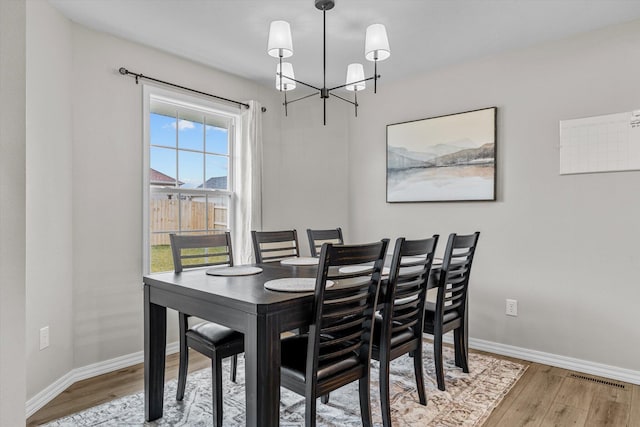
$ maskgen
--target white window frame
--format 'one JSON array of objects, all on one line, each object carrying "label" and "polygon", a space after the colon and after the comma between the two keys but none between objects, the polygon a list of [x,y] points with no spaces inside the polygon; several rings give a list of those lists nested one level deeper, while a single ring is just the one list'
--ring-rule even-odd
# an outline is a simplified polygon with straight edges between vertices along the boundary
[{"label": "white window frame", "polygon": [[[236,189],[235,185],[236,145],[241,136],[241,114],[237,108],[224,104],[212,101],[208,98],[191,95],[176,91],[169,90],[148,84],[143,84],[143,171],[142,175],[143,193],[143,249],[142,266],[143,274],[149,274],[151,265],[150,240],[150,227],[149,208],[151,192],[150,187],[150,116],[151,110],[150,106],[152,98],[160,100],[165,100],[182,107],[199,110],[206,113],[226,117],[230,122],[228,130],[229,139],[228,190],[210,189],[204,189],[199,190],[172,188],[165,191],[169,193],[197,194],[222,195],[229,197],[228,213],[229,229],[233,231],[235,224],[235,214]],[[165,190],[157,189],[156,191],[162,192]]]}]

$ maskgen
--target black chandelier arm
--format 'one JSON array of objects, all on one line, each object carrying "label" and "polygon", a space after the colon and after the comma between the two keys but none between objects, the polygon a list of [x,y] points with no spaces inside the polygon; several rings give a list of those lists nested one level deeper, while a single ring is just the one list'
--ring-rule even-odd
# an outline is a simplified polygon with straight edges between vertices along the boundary
[{"label": "black chandelier arm", "polygon": [[284,101],[286,102],[282,105],[292,104],[291,103],[299,101],[310,97],[318,95],[318,93],[313,93],[308,95],[289,101]]},{"label": "black chandelier arm", "polygon": [[[351,82],[327,89],[330,91],[332,91],[338,89],[343,88],[347,86],[352,85],[374,79],[376,78],[376,76],[372,76],[358,81]],[[378,75],[377,74],[377,78],[379,78],[382,76]]]},{"label": "black chandelier arm", "polygon": [[351,104],[355,106],[357,106],[357,103],[349,100],[338,95],[332,93],[331,96],[335,97]]},{"label": "black chandelier arm", "polygon": [[285,78],[295,82],[311,88],[317,91],[321,91],[321,88],[316,87],[312,85],[296,79],[286,76],[281,73],[278,73],[276,74],[282,78]]}]

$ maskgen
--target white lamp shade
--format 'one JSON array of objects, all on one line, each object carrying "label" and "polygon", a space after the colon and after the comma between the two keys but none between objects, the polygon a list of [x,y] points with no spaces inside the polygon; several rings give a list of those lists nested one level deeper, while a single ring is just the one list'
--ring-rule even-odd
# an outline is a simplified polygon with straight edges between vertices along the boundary
[{"label": "white lamp shade", "polygon": [[291,78],[295,79],[295,77],[292,64],[287,62],[282,62],[282,79],[280,77],[278,74],[280,73],[280,64],[277,64],[276,77],[276,89],[280,91],[280,84],[282,80],[282,82],[282,91],[289,91],[295,89],[297,83],[293,80]]},{"label": "white lamp shade", "polygon": [[293,55],[292,39],[290,27],[289,23],[285,21],[271,21],[268,42],[268,55],[278,58],[281,54],[284,59]]},{"label": "white lamp shade", "polygon": [[383,24],[372,24],[366,28],[365,47],[365,56],[368,61],[381,61],[387,59],[390,55],[390,49],[386,29]]},{"label": "white lamp shade", "polygon": [[[345,89],[349,91],[359,91],[364,90],[366,86],[364,81],[360,81],[364,79],[364,69],[362,64],[358,63],[353,63],[348,65],[347,72],[346,81],[346,85]],[[359,83],[352,84],[357,81]]]}]

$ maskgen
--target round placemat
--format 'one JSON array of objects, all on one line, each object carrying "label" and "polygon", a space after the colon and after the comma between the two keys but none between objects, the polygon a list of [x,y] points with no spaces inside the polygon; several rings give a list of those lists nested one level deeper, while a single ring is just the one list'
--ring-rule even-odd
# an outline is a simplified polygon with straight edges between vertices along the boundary
[{"label": "round placemat", "polygon": [[319,258],[311,257],[290,257],[292,258],[287,258],[280,260],[281,264],[286,265],[297,265],[301,266],[308,265],[317,265],[319,262]]},{"label": "round placemat", "polygon": [[[287,292],[311,292],[315,290],[316,278],[283,278],[268,281],[263,285],[268,290]],[[333,286],[334,282],[330,280],[326,280],[326,287],[328,288]]]},{"label": "round placemat", "polygon": [[208,269],[206,272],[208,275],[219,276],[239,276],[252,275],[260,273],[264,270],[260,267],[248,266],[232,266],[230,267],[216,267]]}]

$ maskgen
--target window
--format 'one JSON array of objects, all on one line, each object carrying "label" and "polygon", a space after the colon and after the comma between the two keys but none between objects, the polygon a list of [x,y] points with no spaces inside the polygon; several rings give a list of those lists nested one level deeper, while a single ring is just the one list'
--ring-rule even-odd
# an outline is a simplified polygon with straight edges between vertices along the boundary
[{"label": "window", "polygon": [[149,173],[145,178],[145,204],[146,232],[144,257],[145,263],[144,272],[168,271],[174,269],[169,239],[169,233],[190,234],[205,234],[231,230],[232,223],[233,173],[233,150],[237,117],[221,108],[199,99],[145,87],[146,97],[145,119],[145,139],[147,143],[145,151],[145,170]]}]

